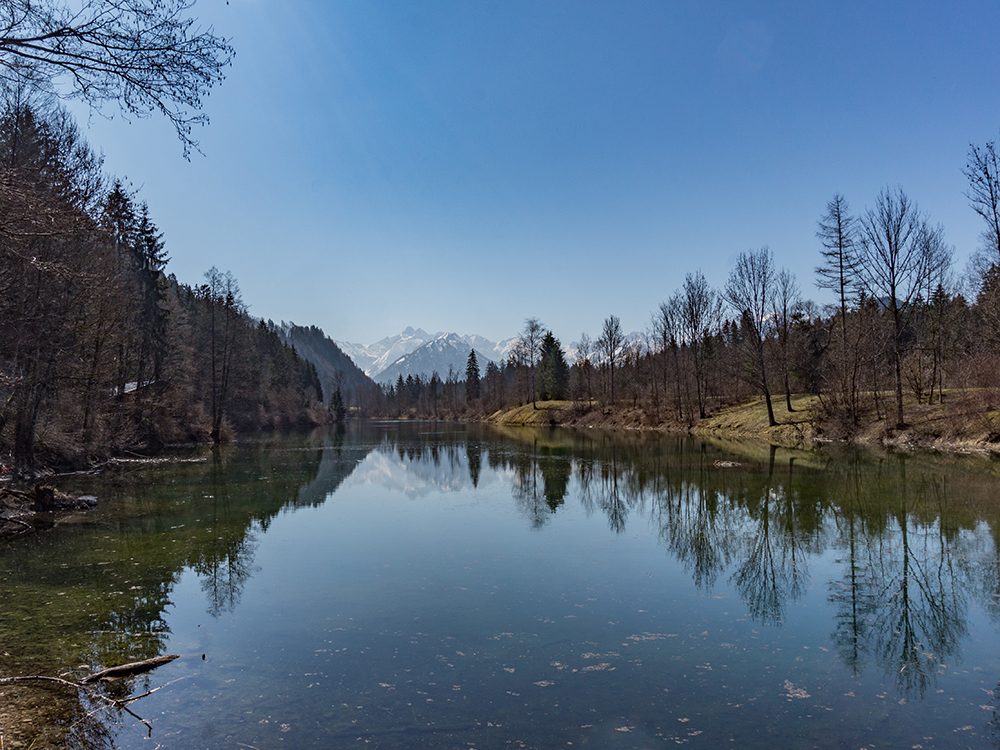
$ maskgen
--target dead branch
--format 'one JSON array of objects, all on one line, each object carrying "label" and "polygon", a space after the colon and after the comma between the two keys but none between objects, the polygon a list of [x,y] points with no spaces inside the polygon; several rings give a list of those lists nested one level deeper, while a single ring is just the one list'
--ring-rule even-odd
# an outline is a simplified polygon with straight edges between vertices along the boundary
[{"label": "dead branch", "polygon": [[88,676],[81,680],[81,684],[89,684],[100,680],[113,679],[135,675],[149,671],[179,658],[179,654],[161,656],[137,662],[111,667]]},{"label": "dead branch", "polygon": [[129,708],[130,704],[156,692],[178,680],[167,683],[137,696],[116,699],[105,695],[98,691],[92,683],[144,673],[179,658],[177,654],[157,657],[150,659],[109,668],[91,675],[78,682],[44,675],[0,677],[0,685],[20,682],[37,681],[52,682],[76,689],[85,693],[91,698],[102,702],[107,706],[125,711],[146,726],[150,737],[152,733],[152,727],[149,722],[136,714]]}]

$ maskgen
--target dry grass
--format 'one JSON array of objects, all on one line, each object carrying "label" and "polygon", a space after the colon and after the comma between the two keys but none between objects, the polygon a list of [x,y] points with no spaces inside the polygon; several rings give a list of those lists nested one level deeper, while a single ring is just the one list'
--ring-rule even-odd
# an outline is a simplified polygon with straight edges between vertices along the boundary
[{"label": "dry grass", "polygon": [[784,398],[772,398],[772,406],[777,425],[770,427],[765,403],[763,398],[725,409],[699,422],[692,431],[699,435],[750,436],[768,439],[783,445],[797,445],[823,436],[820,424],[821,405],[817,396],[799,395],[792,397],[792,413],[787,410]]},{"label": "dry grass", "polygon": [[[614,408],[599,403],[551,401],[508,408],[495,413],[488,420],[498,425],[544,427],[559,425],[627,429],[655,429],[692,432],[699,435],[725,439],[750,438],[788,447],[804,446],[817,440],[838,439],[910,449],[921,448],[963,452],[1000,452],[1000,413],[994,407],[994,393],[978,390],[946,391],[944,401],[932,405],[918,404],[909,393],[904,403],[907,428],[895,429],[894,418],[868,413],[857,425],[843,422],[843,415],[833,417],[825,411],[820,396],[798,395],[792,397],[793,412],[787,411],[783,396],[771,398],[777,426],[769,426],[766,407],[762,398],[722,410],[691,426],[655,421],[643,410],[619,406]],[[891,405],[893,396],[887,393],[882,402]]]}]

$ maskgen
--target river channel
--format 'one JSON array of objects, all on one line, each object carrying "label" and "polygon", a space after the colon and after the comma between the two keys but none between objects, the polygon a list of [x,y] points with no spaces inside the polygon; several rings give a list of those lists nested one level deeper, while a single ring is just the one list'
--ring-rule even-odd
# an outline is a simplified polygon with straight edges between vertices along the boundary
[{"label": "river channel", "polygon": [[170,653],[182,657],[150,673],[99,688],[114,698],[158,690],[130,706],[136,717],[54,684],[5,686],[0,691],[0,730],[4,748],[519,748],[997,748],[1000,741],[1000,464],[985,457],[876,453],[830,444],[807,450],[676,436],[432,423],[371,423],[307,435],[264,436],[219,449],[194,449],[61,483],[60,488],[99,496],[98,510],[68,518],[51,530],[0,544],[0,673],[81,676],[108,666]]}]

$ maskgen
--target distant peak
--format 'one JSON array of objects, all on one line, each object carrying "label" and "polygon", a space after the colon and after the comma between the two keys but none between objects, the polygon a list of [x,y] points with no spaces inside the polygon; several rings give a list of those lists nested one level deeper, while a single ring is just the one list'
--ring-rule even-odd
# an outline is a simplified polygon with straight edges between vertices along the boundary
[{"label": "distant peak", "polygon": [[403,335],[410,336],[414,335],[416,332],[412,327],[408,326],[402,332]]}]

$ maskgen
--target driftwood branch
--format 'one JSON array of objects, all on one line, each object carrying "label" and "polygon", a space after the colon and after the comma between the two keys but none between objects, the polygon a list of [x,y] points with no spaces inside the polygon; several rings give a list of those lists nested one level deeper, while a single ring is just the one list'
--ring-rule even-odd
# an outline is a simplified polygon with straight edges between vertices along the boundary
[{"label": "driftwood branch", "polygon": [[137,696],[118,699],[107,696],[97,691],[93,683],[144,673],[177,659],[179,654],[162,656],[109,668],[88,676],[77,682],[57,677],[42,675],[0,677],[0,685],[20,682],[35,681],[52,682],[79,690],[109,706],[125,711],[146,726],[151,737],[152,727],[149,722],[136,714],[129,708],[130,704],[147,696],[176,681],[165,684]]},{"label": "driftwood branch", "polygon": [[89,684],[97,681],[131,676],[149,671],[177,659],[179,654],[161,656],[137,662],[111,667],[83,678],[80,684]]}]

